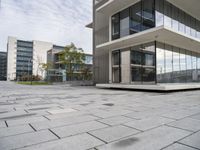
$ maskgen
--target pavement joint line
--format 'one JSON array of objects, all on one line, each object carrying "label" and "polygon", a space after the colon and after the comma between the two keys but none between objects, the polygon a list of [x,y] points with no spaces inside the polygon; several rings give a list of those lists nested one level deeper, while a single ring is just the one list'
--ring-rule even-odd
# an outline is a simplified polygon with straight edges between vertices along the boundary
[{"label": "pavement joint line", "polygon": [[38,131],[29,123],[29,126],[36,132]]},{"label": "pavement joint line", "polygon": [[54,132],[50,129],[48,129],[51,133],[55,135],[58,139],[61,139],[61,137],[60,137]]},{"label": "pavement joint line", "polygon": [[112,127],[112,125],[110,125],[100,121],[101,120],[95,120],[100,123],[108,126],[108,127]]},{"label": "pavement joint line", "polygon": [[5,121],[6,127],[8,127],[8,125],[7,121]]},{"label": "pavement joint line", "polygon": [[43,117],[50,121],[52,119],[50,119],[44,115],[41,116]]},{"label": "pavement joint line", "polygon": [[174,128],[179,129],[193,133],[196,132],[191,130],[181,128],[179,127],[174,126],[167,124],[165,124],[165,126]]},{"label": "pavement joint line", "polygon": [[133,127],[128,126],[124,124],[120,124],[123,126],[137,130],[141,132],[145,132],[144,131]]},{"label": "pavement joint line", "polygon": [[101,141],[106,144],[110,143],[108,142],[107,142],[96,136],[88,132],[85,132],[88,134]]},{"label": "pavement joint line", "polygon": [[176,143],[189,147],[197,150],[200,150],[200,149],[186,144],[182,143],[181,143],[177,141]]}]

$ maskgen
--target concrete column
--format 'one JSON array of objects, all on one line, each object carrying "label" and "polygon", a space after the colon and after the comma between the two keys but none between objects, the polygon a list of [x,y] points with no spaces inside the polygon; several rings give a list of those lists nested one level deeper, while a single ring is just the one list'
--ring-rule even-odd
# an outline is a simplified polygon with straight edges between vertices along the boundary
[{"label": "concrete column", "polygon": [[130,82],[130,50],[126,50],[128,51],[121,51],[121,83],[124,83],[129,84]]},{"label": "concrete column", "polygon": [[112,52],[113,51],[109,50],[109,83],[112,83]]}]

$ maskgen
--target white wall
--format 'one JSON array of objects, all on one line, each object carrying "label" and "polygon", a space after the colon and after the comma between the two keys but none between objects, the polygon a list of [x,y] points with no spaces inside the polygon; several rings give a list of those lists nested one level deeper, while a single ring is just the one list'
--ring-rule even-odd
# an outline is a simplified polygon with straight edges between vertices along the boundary
[{"label": "white wall", "polygon": [[53,48],[53,44],[48,42],[37,41],[33,41],[33,75],[38,75],[43,77],[44,79],[45,75],[45,72],[40,69],[39,64],[43,63],[47,63],[47,51]]},{"label": "white wall", "polygon": [[8,43],[7,47],[8,45],[7,50],[8,53],[7,58],[8,56],[7,61],[7,79],[8,81],[13,80],[16,78],[16,53],[17,49],[16,51],[17,47],[16,45],[17,43],[17,39],[13,37],[8,37]]}]

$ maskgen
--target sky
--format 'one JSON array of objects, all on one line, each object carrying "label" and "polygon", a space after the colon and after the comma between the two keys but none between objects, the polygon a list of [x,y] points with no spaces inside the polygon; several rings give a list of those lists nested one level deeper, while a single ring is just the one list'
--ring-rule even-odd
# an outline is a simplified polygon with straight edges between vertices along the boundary
[{"label": "sky", "polygon": [[64,46],[69,44],[72,42],[78,47],[83,49],[86,53],[92,53],[92,30],[85,27],[85,25],[89,24],[92,20],[92,0],[1,0],[0,11],[0,51],[6,51],[7,44],[7,40],[8,36],[13,36],[23,40],[37,40],[42,41],[51,42],[57,45]]}]

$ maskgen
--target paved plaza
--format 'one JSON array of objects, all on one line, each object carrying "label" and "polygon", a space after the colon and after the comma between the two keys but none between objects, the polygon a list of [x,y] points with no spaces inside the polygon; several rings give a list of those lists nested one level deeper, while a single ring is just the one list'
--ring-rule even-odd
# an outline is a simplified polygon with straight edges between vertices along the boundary
[{"label": "paved plaza", "polygon": [[193,91],[166,93],[140,92],[98,89],[94,87],[70,87],[66,85],[32,86],[20,85],[10,82],[0,82],[0,150],[9,150],[13,149],[26,150],[161,150],[200,150],[200,91]]}]

